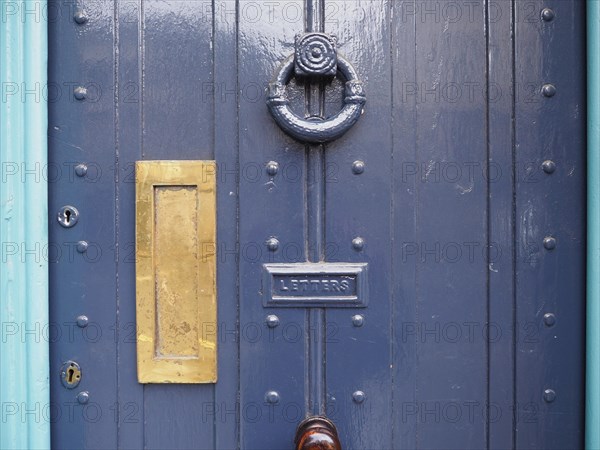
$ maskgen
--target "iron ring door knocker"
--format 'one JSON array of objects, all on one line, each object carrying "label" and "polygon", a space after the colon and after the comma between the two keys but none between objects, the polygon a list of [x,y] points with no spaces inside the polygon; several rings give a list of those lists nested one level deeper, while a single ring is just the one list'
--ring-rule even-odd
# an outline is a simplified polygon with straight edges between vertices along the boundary
[{"label": "iron ring door knocker", "polygon": [[[295,54],[289,57],[282,63],[273,79],[269,84],[267,103],[270,112],[276,122],[285,133],[302,142],[315,144],[332,141],[340,137],[350,129],[360,118],[366,99],[362,83],[352,65],[342,56],[337,54],[335,40],[332,36],[324,33],[307,33],[296,36]],[[339,72],[345,80],[344,106],[341,111],[326,119],[316,118],[301,118],[291,110],[286,92],[286,86],[293,76],[315,77],[332,77]]]}]

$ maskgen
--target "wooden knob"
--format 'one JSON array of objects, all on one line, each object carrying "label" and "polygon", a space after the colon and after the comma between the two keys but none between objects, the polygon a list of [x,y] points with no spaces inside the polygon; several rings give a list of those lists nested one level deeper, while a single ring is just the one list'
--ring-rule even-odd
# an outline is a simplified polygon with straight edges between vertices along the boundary
[{"label": "wooden knob", "polygon": [[332,421],[324,417],[314,416],[306,419],[298,425],[295,440],[296,450],[341,450],[341,446],[336,428]]}]

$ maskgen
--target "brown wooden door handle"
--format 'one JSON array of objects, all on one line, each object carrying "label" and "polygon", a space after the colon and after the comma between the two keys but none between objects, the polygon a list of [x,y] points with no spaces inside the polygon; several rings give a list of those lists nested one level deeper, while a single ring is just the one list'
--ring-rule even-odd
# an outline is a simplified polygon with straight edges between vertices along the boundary
[{"label": "brown wooden door handle", "polygon": [[314,416],[306,419],[299,424],[296,432],[295,441],[295,450],[341,450],[342,448],[338,436],[337,430],[333,422],[325,417],[318,416]]}]

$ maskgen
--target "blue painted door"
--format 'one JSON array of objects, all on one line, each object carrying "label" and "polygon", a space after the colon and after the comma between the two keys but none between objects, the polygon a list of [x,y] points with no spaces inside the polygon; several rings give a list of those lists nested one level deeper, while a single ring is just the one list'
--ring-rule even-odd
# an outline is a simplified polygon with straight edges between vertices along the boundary
[{"label": "blue painted door", "polygon": [[[384,0],[182,1],[131,0],[70,2],[51,0],[48,7],[50,54],[49,127],[51,351],[52,437],[54,448],[291,449],[297,424],[308,415],[326,415],[335,423],[344,449],[382,449],[581,448],[584,424],[585,184],[584,2],[560,1],[388,1]],[[218,382],[204,385],[138,384],[136,370],[134,162],[141,160],[217,160],[217,204]],[[268,83],[295,46],[295,35],[317,30],[336,36],[336,47],[362,80],[367,101],[360,119],[345,135],[323,145],[303,143],[281,131],[266,107]],[[323,290],[339,282],[343,264],[364,267],[359,304],[342,307],[332,302],[285,305],[272,301],[267,266],[325,263],[335,272],[311,278],[300,270],[274,280],[287,289],[304,285]],[[331,117],[344,107],[344,84],[337,78],[311,82],[295,76],[286,87],[291,109],[299,116]],[[74,390],[63,386],[61,372],[69,360],[79,365],[81,378]],[[67,204],[79,211],[77,225],[65,228],[56,219]]]}]

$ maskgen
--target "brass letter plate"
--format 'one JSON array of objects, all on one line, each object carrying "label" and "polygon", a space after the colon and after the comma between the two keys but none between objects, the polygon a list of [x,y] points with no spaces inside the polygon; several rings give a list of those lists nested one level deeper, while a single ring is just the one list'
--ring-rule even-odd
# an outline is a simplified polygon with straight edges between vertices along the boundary
[{"label": "brass letter plate", "polygon": [[214,161],[141,161],[136,163],[136,279],[138,379],[140,383],[216,383],[217,348],[216,285],[216,166]]}]

